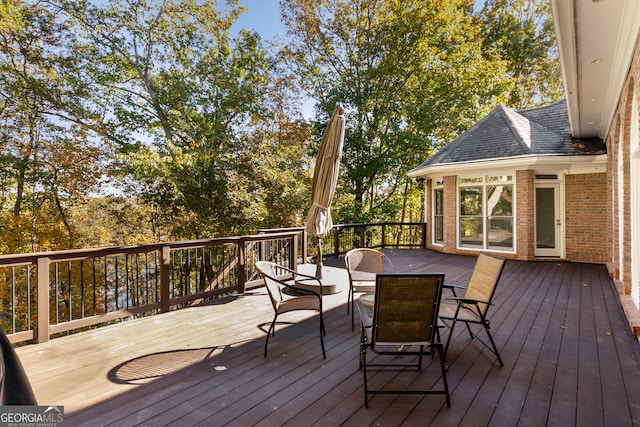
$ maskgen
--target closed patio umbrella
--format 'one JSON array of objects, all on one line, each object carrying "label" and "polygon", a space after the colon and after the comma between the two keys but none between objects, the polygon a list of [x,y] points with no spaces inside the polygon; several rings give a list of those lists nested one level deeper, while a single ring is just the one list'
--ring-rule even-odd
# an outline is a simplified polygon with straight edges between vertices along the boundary
[{"label": "closed patio umbrella", "polygon": [[341,104],[337,104],[324,132],[314,170],[312,189],[312,204],[307,217],[305,226],[307,233],[316,237],[318,244],[318,258],[316,270],[316,278],[322,278],[322,240],[329,232],[333,226],[330,210],[331,205],[337,183],[340,161],[341,160],[345,126],[344,109]]}]

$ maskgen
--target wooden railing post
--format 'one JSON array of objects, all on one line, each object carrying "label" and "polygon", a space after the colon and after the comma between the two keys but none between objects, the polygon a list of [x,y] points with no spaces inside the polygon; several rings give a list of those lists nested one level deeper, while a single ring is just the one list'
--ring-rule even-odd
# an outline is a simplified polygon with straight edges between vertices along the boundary
[{"label": "wooden railing post", "polygon": [[381,234],[382,241],[381,244],[382,244],[382,248],[385,248],[386,246],[386,223],[382,223],[382,227]]},{"label": "wooden railing post", "polygon": [[170,246],[162,246],[160,256],[161,263],[160,286],[160,293],[161,311],[166,312],[170,311],[170,270],[171,266],[170,251]]},{"label": "wooden railing post", "polygon": [[49,278],[49,272],[50,258],[46,257],[42,257],[37,259],[37,314],[36,337],[36,343],[48,342],[50,337],[49,331],[50,313]]},{"label": "wooden railing post", "polygon": [[427,248],[427,224],[428,223],[424,222],[421,227],[422,229],[422,243],[421,247],[425,249]]},{"label": "wooden railing post", "polygon": [[291,266],[290,267],[292,270],[297,271],[298,256],[298,240],[297,236],[292,236],[291,239],[292,243],[290,246],[290,253],[289,257],[291,261],[290,262]]},{"label": "wooden railing post", "polygon": [[244,293],[245,291],[247,278],[246,253],[246,240],[241,238],[238,242],[237,255],[237,274],[239,289],[239,293]]},{"label": "wooden railing post", "polygon": [[305,228],[304,230],[303,228],[302,235],[302,243],[301,241],[302,249],[302,262],[304,265],[307,261],[308,253],[308,235]]}]

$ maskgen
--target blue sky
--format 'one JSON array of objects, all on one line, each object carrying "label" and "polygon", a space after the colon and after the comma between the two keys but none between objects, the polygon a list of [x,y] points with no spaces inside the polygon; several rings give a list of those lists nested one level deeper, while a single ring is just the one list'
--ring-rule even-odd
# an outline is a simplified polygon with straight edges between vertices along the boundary
[{"label": "blue sky", "polygon": [[259,33],[263,40],[272,40],[274,36],[279,35],[284,38],[286,30],[284,25],[281,21],[280,14],[278,10],[279,0],[239,0],[240,5],[246,7],[248,10],[244,12],[234,26],[240,28],[245,28]]},{"label": "blue sky", "polygon": [[[239,0],[240,5],[246,7],[248,10],[244,12],[234,26],[234,29],[245,28],[258,32],[261,36],[263,40],[271,40],[277,35],[284,38],[286,30],[284,25],[281,21],[280,14],[278,10],[279,0]],[[484,3],[484,0],[476,0],[476,10],[480,9]]]},{"label": "blue sky", "polygon": [[[241,28],[245,28],[259,33],[263,41],[273,40],[277,36],[284,39],[286,34],[286,28],[281,20],[278,8],[279,4],[279,0],[239,0],[240,5],[247,8],[247,9],[234,24],[232,34],[234,34]],[[306,99],[302,108],[302,112],[305,117],[309,119],[313,117],[314,113],[313,108],[313,101],[310,99]],[[476,9],[478,9],[484,4],[484,0],[476,0]]]}]

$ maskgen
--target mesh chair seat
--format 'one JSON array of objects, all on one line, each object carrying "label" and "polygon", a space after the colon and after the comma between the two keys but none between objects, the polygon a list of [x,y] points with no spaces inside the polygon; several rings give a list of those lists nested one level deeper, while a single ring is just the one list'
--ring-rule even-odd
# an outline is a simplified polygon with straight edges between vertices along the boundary
[{"label": "mesh chair seat", "polygon": [[[451,319],[456,318],[456,312],[458,309],[458,303],[450,303],[445,300],[441,302],[439,314],[441,318],[447,319]],[[480,322],[481,318],[475,311],[465,307],[462,307],[457,315],[457,320],[467,322]]]}]

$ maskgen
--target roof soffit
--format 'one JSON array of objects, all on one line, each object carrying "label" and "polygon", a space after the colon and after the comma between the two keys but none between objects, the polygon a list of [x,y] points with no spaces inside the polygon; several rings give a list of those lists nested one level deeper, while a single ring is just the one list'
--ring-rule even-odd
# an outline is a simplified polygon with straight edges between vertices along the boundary
[{"label": "roof soffit", "polygon": [[606,138],[629,67],[640,26],[640,0],[551,0],[552,8],[570,120],[573,137],[584,138],[595,137]]}]

